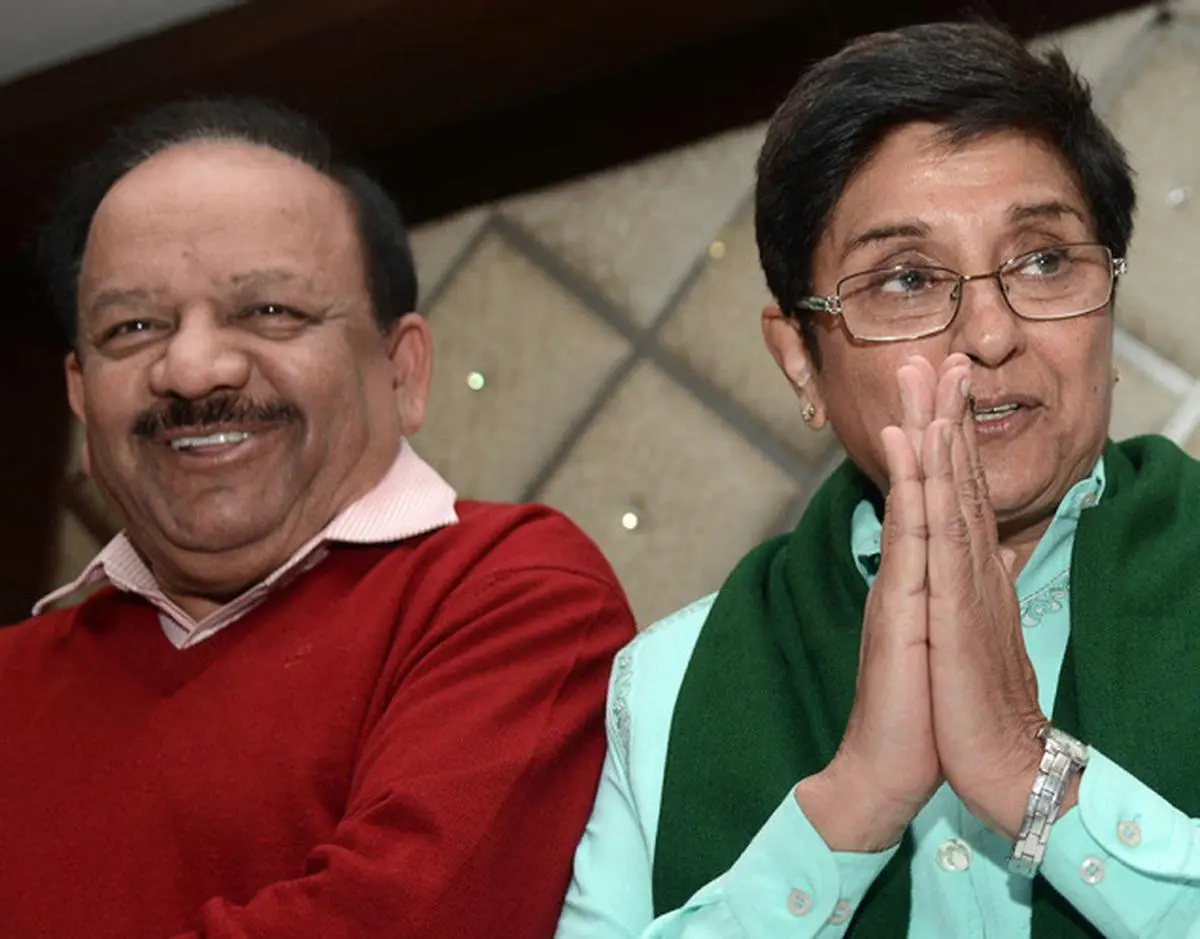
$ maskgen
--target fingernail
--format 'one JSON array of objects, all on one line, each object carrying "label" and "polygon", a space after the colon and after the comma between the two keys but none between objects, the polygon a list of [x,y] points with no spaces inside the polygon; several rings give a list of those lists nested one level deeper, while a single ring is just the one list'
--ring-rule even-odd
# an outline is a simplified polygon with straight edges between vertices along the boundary
[{"label": "fingernail", "polygon": [[960,384],[960,392],[965,401],[970,395],[971,384],[969,376],[964,376]]},{"label": "fingernail", "polygon": [[949,446],[951,443],[952,432],[949,424],[943,424],[940,431],[943,443]]}]

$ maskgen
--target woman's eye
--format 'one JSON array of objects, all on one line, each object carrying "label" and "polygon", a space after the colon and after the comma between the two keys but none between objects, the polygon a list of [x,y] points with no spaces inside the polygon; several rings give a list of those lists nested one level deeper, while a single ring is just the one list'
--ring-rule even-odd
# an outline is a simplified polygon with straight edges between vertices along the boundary
[{"label": "woman's eye", "polygon": [[928,286],[931,279],[928,273],[920,269],[904,269],[891,274],[881,285],[881,289],[890,292],[913,292]]},{"label": "woman's eye", "polygon": [[1043,251],[1028,257],[1019,269],[1020,273],[1029,276],[1046,276],[1058,273],[1066,260],[1060,251]]}]

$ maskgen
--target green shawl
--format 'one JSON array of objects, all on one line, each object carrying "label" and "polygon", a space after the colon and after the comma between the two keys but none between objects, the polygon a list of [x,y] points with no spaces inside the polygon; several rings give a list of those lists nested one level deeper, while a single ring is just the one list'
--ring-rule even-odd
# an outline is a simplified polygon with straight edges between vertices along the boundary
[{"label": "green shawl", "polygon": [[[848,461],[817,491],[795,531],[759,546],[740,562],[719,592],[696,645],[677,699],[670,732],[653,873],[655,914],[681,907],[696,890],[729,868],[795,783],[825,767],[838,747],[853,701],[866,586],[851,556],[851,514],[863,498],[879,498],[864,476]],[[1144,437],[1105,447],[1106,488],[1100,503],[1080,515],[1071,566],[1070,635],[1052,716],[1055,724],[1095,747],[1189,815],[1200,815],[1200,754],[1193,739],[1200,715],[1195,622],[1200,608],[1200,465],[1164,438]],[[909,915],[911,838],[907,838],[859,907],[850,934],[863,939],[906,936]],[[1100,935],[1039,877],[1034,891],[1032,939]]]}]

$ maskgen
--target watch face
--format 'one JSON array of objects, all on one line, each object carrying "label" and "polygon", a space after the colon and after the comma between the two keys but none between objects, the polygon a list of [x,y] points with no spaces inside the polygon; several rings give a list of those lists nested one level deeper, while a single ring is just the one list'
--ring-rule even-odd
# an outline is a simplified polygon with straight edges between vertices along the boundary
[{"label": "watch face", "polygon": [[1088,759],[1088,748],[1075,738],[1056,728],[1049,727],[1046,732],[1047,743],[1056,747],[1067,755],[1072,762],[1082,765],[1086,764]]}]

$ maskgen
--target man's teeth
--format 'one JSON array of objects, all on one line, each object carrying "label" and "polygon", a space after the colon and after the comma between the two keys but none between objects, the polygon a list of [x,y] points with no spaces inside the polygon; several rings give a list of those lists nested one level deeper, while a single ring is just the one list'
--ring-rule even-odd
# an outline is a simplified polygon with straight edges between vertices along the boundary
[{"label": "man's teeth", "polygon": [[249,438],[250,434],[245,432],[224,432],[203,436],[182,437],[171,441],[171,446],[177,451],[189,450],[204,447],[226,446],[240,443]]},{"label": "man's teeth", "polygon": [[1015,412],[1021,406],[1017,404],[1008,404],[990,408],[977,408],[974,412],[974,419],[978,422],[998,421]]}]

